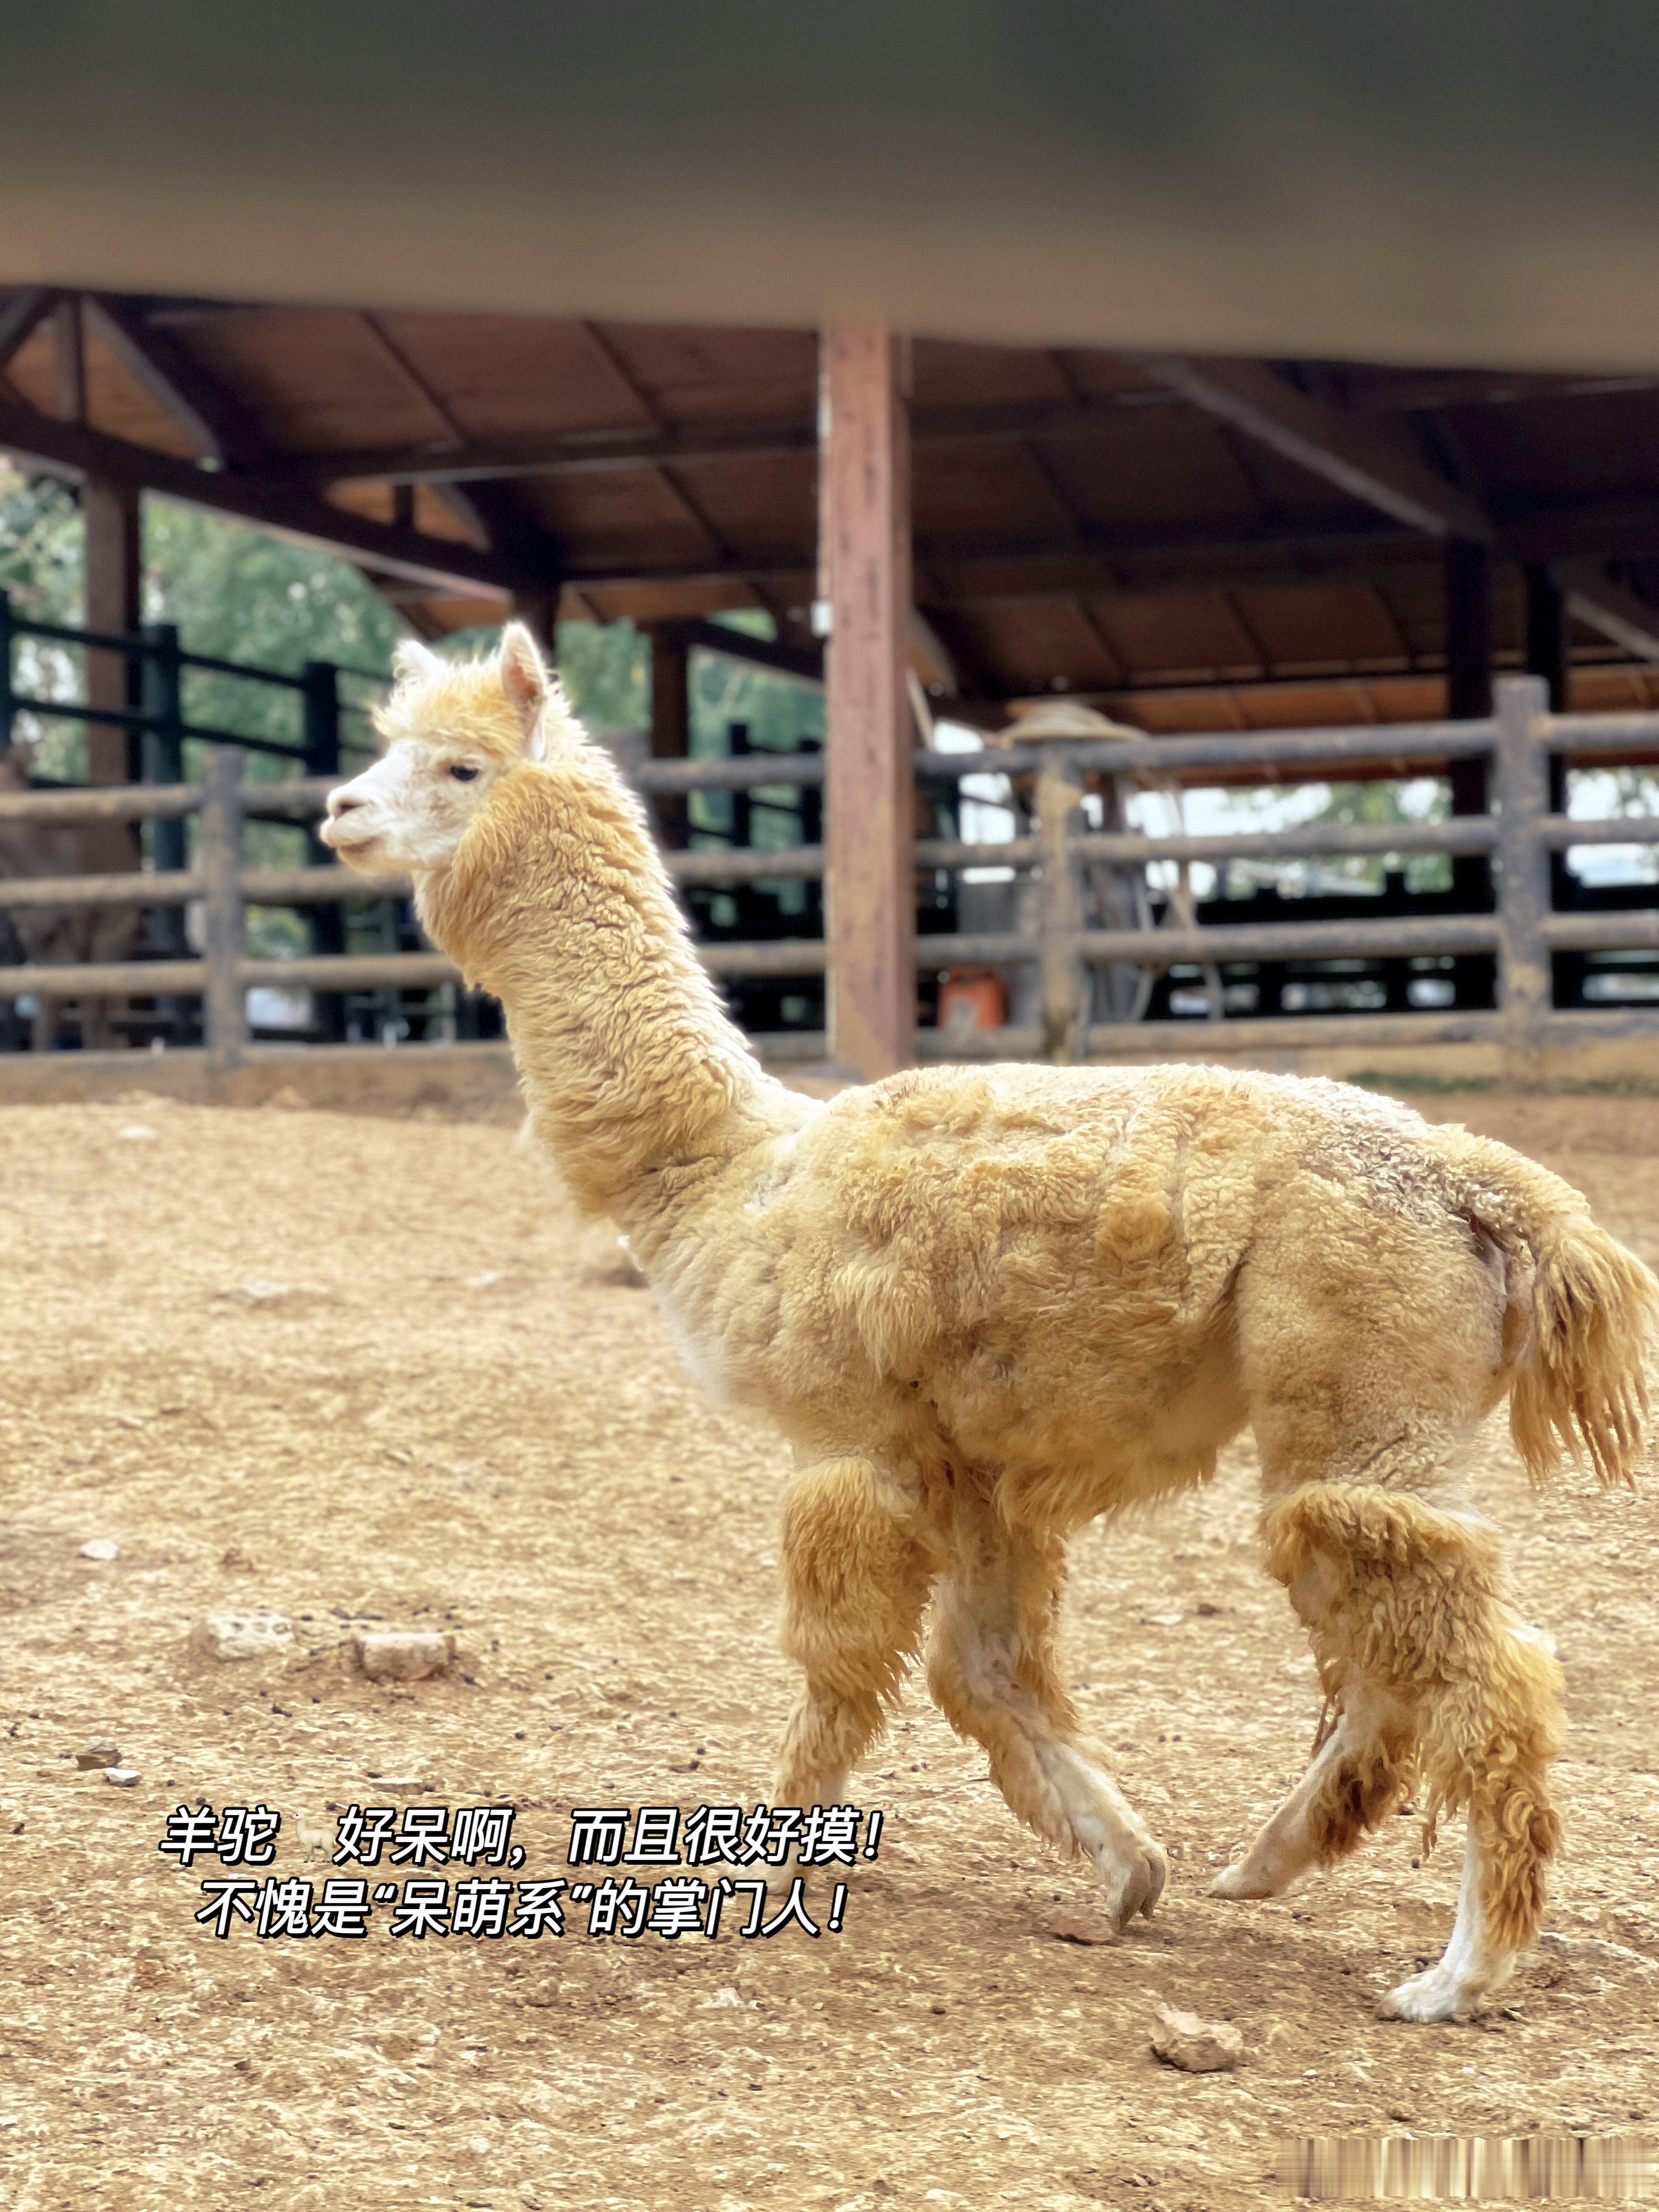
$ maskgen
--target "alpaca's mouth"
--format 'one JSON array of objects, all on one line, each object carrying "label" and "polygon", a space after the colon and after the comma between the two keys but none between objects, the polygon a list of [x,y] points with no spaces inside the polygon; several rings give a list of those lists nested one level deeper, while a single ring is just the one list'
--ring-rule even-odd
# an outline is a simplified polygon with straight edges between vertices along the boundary
[{"label": "alpaca's mouth", "polygon": [[348,835],[338,823],[331,821],[324,823],[319,833],[322,842],[335,850],[340,860],[349,865],[361,865],[370,853],[384,841],[380,834],[371,831],[365,834]]}]

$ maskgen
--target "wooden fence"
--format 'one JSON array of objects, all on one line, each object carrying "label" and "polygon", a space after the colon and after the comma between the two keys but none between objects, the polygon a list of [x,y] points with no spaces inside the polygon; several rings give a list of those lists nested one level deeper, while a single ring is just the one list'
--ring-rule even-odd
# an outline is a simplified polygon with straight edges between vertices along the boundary
[{"label": "wooden fence", "polygon": [[[1517,1079],[1536,1074],[1546,1047],[1574,1038],[1659,1035],[1659,1010],[1554,1010],[1551,965],[1555,953],[1659,949],[1659,904],[1639,911],[1553,911],[1551,857],[1572,846],[1659,842],[1659,819],[1574,820],[1551,811],[1551,765],[1659,757],[1659,714],[1550,716],[1537,678],[1501,679],[1493,716],[1483,720],[1137,740],[1058,741],[985,753],[917,756],[919,777],[951,781],[992,772],[1033,779],[1036,827],[1012,842],[917,841],[919,867],[1029,869],[1036,887],[1036,927],[1028,932],[932,934],[917,939],[917,963],[929,968],[1036,966],[1041,1020],[969,1032],[921,1030],[922,1058],[1045,1056],[1060,1061],[1223,1042],[1231,1049],[1497,1042]],[[197,821],[193,854],[180,869],[0,883],[0,907],[201,904],[201,957],[80,967],[0,967],[0,998],[202,996],[208,1054],[222,1067],[237,1065],[250,1051],[245,998],[251,986],[289,986],[325,993],[386,988],[416,990],[459,981],[453,963],[432,952],[249,958],[245,946],[248,904],[316,907],[408,895],[405,878],[359,876],[334,864],[277,871],[244,866],[241,831],[247,817],[310,823],[322,812],[331,779],[243,785],[239,750],[215,748],[206,782],[0,793],[0,821]],[[1085,872],[1093,864],[1137,870],[1148,863],[1409,854],[1490,856],[1495,866],[1495,911],[1328,921],[1109,929],[1087,926]],[[1402,959],[1472,953],[1496,956],[1498,1002],[1493,1011],[1230,1018],[1224,1024],[1091,1022],[1090,970],[1103,965]],[[1411,778],[1473,758],[1488,762],[1492,811],[1455,820],[1164,837],[1089,830],[1083,808],[1085,780],[1262,770],[1287,783],[1338,776]],[[821,783],[822,756],[763,754],[727,760],[641,763],[634,780],[651,797]],[[822,877],[822,846],[667,854],[682,887]],[[702,945],[714,976],[818,976],[827,958],[820,939]],[[768,1058],[816,1058],[826,1050],[821,1034],[793,1032],[755,1040]]]}]

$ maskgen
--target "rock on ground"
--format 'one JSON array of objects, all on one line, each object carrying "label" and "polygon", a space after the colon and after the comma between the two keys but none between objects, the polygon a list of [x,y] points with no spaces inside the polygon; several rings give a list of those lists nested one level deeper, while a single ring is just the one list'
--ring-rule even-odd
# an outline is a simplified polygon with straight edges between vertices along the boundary
[{"label": "rock on ground", "polygon": [[215,1610],[201,1617],[191,1632],[191,1645],[203,1656],[222,1660],[240,1660],[292,1650],[293,1629],[287,1617],[266,1607]]},{"label": "rock on ground", "polygon": [[1170,2065],[1190,2073],[1204,2073],[1231,2070],[1237,2065],[1244,2051],[1241,2032],[1231,2023],[1203,2021],[1198,2014],[1161,2005],[1158,2012],[1158,2025],[1151,2039],[1154,2053]]}]

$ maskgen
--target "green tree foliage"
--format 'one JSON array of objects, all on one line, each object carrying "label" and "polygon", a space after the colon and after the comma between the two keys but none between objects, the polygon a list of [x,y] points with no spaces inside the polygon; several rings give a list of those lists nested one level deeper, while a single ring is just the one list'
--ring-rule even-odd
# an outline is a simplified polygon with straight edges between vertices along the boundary
[{"label": "green tree foliage", "polygon": [[[1449,787],[1440,779],[1419,779],[1310,785],[1291,792],[1279,790],[1235,791],[1228,795],[1241,825],[1285,830],[1312,826],[1407,825],[1447,818],[1449,811]],[[1396,860],[1390,856],[1334,855],[1313,862],[1235,863],[1229,874],[1240,892],[1260,882],[1287,880],[1316,873],[1322,884],[1381,889],[1389,866],[1401,866],[1410,889],[1425,891],[1446,888],[1449,883],[1449,861],[1444,854],[1404,854]]]}]

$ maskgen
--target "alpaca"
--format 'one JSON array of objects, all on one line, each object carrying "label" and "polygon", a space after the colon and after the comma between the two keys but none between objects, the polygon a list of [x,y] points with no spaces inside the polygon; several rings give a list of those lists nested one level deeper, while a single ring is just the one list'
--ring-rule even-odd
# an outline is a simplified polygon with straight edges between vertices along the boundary
[{"label": "alpaca", "polygon": [[384,756],[331,797],[325,840],[356,866],[410,869],[430,935],[504,1006],[531,1116],[580,1207],[620,1226],[690,1366],[708,1388],[769,1412],[794,1449],[781,1510],[786,1647],[804,1678],[781,1746],[777,1802],[834,1802],[878,1735],[932,1608],[926,1680],[953,1728],[980,1743],[1011,1809],[1053,1845],[1092,1862],[1115,1929],[1155,1906],[1165,1857],[1082,1733],[1055,1652],[1067,1538],[1093,1517],[1207,1480],[1221,1446],[1249,1424],[1261,1449],[1267,1561],[1308,1631],[1337,1720],[1300,1783],[1214,1891],[1231,1899],[1267,1897],[1349,1852],[1420,1781],[1430,1818],[1462,1812],[1468,1837],[1457,1922],[1444,1959],[1383,1999],[1385,2014],[1423,2021],[1464,2015],[1497,1987],[1538,1926],[1559,1829],[1547,1782],[1561,1731],[1559,1669],[1511,1607],[1498,1535],[1467,1503],[1458,1463],[1479,1422],[1509,1394],[1515,1441],[1535,1478],[1580,1445],[1606,1482],[1628,1476],[1646,1412],[1641,1355],[1659,1311],[1659,1285],[1563,1182],[1505,1148],[1341,1085],[1196,1066],[914,1070],[820,1103],[791,1092],[761,1070],[699,965],[637,799],[578,726],[523,627],[509,626],[495,659],[458,666],[405,645],[380,722]]}]

